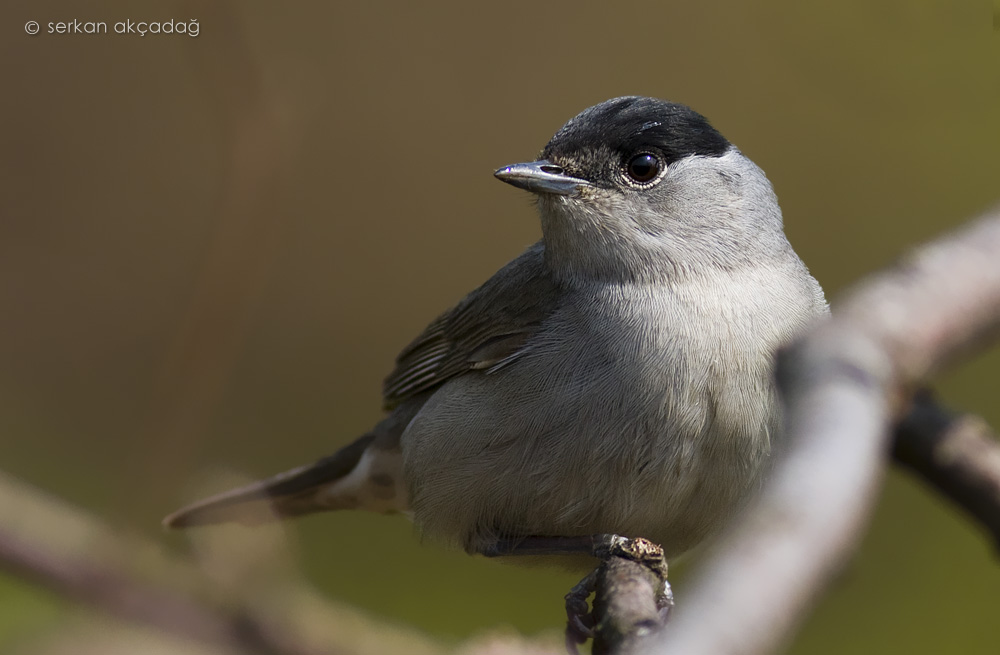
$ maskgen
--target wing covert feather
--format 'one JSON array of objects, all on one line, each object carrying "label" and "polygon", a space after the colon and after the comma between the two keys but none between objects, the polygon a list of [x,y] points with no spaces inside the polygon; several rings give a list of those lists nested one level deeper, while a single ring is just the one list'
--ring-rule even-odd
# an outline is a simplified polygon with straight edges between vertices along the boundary
[{"label": "wing covert feather", "polygon": [[537,243],[501,269],[481,286],[435,320],[398,355],[395,368],[383,384],[384,403],[388,409],[416,394],[433,388],[453,377],[473,370],[492,369],[513,361],[544,319],[556,309],[558,298],[558,287],[544,263],[544,249],[541,243]]}]

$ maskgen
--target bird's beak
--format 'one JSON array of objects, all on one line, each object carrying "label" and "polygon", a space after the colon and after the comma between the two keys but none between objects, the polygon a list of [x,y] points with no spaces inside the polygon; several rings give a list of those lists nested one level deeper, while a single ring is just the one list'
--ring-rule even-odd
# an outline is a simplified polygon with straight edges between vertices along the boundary
[{"label": "bird's beak", "polygon": [[535,162],[514,164],[500,168],[495,173],[495,177],[511,185],[536,193],[543,193],[561,195],[572,195],[581,188],[589,185],[588,181],[570,176],[559,166],[547,160],[540,160]]}]

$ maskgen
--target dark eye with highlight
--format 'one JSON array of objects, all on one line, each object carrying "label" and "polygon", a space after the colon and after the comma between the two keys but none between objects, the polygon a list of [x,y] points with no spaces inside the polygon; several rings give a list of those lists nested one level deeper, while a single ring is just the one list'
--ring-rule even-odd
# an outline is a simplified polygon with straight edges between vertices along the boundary
[{"label": "dark eye with highlight", "polygon": [[655,155],[648,153],[642,153],[631,158],[626,165],[626,171],[629,177],[634,181],[640,183],[648,182],[655,178],[660,172],[662,166],[660,161]]}]

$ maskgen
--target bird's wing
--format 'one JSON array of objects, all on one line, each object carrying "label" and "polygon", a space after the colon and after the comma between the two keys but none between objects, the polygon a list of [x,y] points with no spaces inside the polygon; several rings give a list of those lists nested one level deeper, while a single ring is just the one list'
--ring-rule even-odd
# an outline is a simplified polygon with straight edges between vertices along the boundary
[{"label": "bird's wing", "polygon": [[396,367],[382,385],[385,407],[391,408],[416,394],[433,388],[453,377],[474,370],[492,370],[515,360],[528,340],[547,316],[555,310],[558,302],[558,285],[544,264],[544,248],[539,242],[508,264],[480,287],[434,321],[397,356]]}]

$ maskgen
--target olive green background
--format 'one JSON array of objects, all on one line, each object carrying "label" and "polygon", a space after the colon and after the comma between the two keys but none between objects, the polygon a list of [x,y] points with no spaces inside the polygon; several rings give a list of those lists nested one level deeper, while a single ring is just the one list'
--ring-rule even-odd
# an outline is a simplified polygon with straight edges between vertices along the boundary
[{"label": "olive green background", "polygon": [[[125,2],[34,2],[5,0],[0,18],[0,468],[98,514],[116,526],[186,549],[186,536],[160,532],[159,518],[203,492],[220,489],[220,471],[259,477],[327,454],[365,430],[380,416],[379,384],[397,352],[422,326],[540,236],[529,195],[492,179],[497,166],[531,159],[561,124],[588,105],[625,93],[652,95],[690,104],[767,171],[782,202],[789,238],[833,299],[852,282],[1000,200],[1000,9],[988,2],[642,3],[632,6],[526,3]],[[996,653],[1000,639],[1000,566],[986,539],[958,513],[905,475],[893,472],[867,538],[793,644],[793,653]],[[506,625],[530,635],[561,628],[563,595],[577,574],[506,566],[422,544],[404,518],[331,513],[289,525],[302,571],[326,595],[452,640]],[[14,579],[0,577],[0,650],[70,619],[72,608]],[[1000,425],[1000,356],[993,351],[956,371],[938,385],[946,401]],[[46,34],[48,21],[199,20],[200,36]],[[685,571],[680,570],[674,592],[683,604]],[[25,34],[27,20],[41,22],[41,34]]]}]

